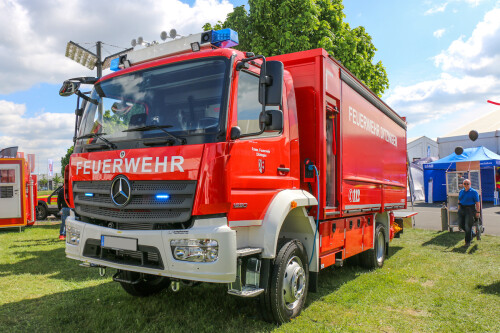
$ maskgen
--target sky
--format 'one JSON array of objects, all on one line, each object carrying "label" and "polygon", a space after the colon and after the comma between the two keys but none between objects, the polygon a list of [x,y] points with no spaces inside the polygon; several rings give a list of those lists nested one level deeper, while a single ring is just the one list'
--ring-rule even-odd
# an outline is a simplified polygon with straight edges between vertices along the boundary
[{"label": "sky", "polygon": [[[67,42],[71,40],[95,52],[95,41],[103,41],[103,56],[108,55],[129,47],[132,39],[142,36],[147,41],[160,40],[160,32],[175,28],[180,35],[200,32],[204,23],[222,21],[234,6],[246,5],[247,1],[237,0],[110,0],[106,1],[84,0],[49,0],[41,1],[19,0],[0,0],[0,111],[0,148],[19,146],[19,151],[36,154],[36,173],[47,174],[47,159],[54,159],[54,171],[60,172],[60,160],[72,144],[76,96],[63,98],[57,94],[64,79],[96,74],[64,56]],[[488,99],[500,102],[500,0],[377,0],[344,0],[345,21],[352,27],[363,26],[370,35],[377,50],[375,61],[382,61],[388,74],[390,87],[381,98],[408,121],[408,138],[424,136],[432,138],[441,137],[470,121],[494,111],[500,112],[500,107],[487,103]]]}]

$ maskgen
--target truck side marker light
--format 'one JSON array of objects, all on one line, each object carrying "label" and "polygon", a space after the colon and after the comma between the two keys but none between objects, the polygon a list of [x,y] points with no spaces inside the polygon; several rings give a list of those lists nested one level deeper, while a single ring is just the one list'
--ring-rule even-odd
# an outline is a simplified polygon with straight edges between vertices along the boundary
[{"label": "truck side marker light", "polygon": [[170,198],[170,195],[168,194],[157,194],[156,197],[156,199],[161,200],[166,200]]},{"label": "truck side marker light", "polygon": [[296,201],[292,201],[291,204],[291,209],[293,209],[297,207],[297,202]]},{"label": "truck side marker light", "polygon": [[88,197],[94,197],[94,193],[85,193],[85,196]]}]

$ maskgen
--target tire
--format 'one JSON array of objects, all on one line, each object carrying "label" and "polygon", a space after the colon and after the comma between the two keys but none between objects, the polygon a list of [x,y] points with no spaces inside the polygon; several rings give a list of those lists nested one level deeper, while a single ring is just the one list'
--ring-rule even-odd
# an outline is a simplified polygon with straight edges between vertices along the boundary
[{"label": "tire", "polygon": [[481,233],[483,232],[482,221],[480,220],[479,219],[476,225],[476,238],[478,241],[481,240]]},{"label": "tire", "polygon": [[47,207],[43,204],[41,203],[36,206],[36,219],[39,220],[45,220],[47,217],[48,216],[48,212]]},{"label": "tire", "polygon": [[153,275],[145,274],[144,273],[141,279],[141,273],[126,271],[122,271],[122,277],[127,280],[132,281],[136,281],[140,279],[139,283],[131,284],[132,283],[119,282],[124,290],[129,294],[133,296],[140,297],[145,297],[153,295],[159,293],[170,285],[170,278]]},{"label": "tire", "polygon": [[385,238],[386,232],[384,226],[380,224],[377,224],[375,232],[374,248],[366,251],[361,254],[361,262],[363,267],[370,269],[381,268],[385,262],[386,252],[386,245]]},{"label": "tire", "polygon": [[261,296],[261,309],[265,320],[279,324],[285,323],[298,316],[303,309],[307,295],[309,278],[308,263],[307,255],[304,247],[300,241],[296,240],[291,240],[283,245],[280,249],[271,267],[271,278],[269,282],[267,290]]}]

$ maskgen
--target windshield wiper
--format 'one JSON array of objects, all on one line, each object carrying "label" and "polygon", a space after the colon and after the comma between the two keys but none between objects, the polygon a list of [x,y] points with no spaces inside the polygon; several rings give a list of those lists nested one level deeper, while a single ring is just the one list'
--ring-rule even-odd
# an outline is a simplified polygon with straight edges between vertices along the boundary
[{"label": "windshield wiper", "polygon": [[169,128],[174,126],[170,125],[148,125],[150,126],[145,126],[132,128],[125,130],[121,131],[124,132],[145,131],[153,130],[158,129],[162,131],[170,137],[175,140],[181,144],[186,144],[187,142],[186,138],[181,138],[174,135],[165,130],[165,128]]},{"label": "windshield wiper", "polygon": [[77,140],[80,139],[96,138],[96,137],[102,140],[108,147],[112,149],[116,149],[117,147],[116,145],[105,138],[102,136],[107,134],[106,133],[88,133],[90,134],[83,135],[76,138]]}]

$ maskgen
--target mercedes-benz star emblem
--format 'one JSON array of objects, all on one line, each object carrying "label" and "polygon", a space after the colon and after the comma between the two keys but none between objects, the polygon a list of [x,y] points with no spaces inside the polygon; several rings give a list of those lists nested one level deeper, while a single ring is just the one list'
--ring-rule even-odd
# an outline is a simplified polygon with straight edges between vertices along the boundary
[{"label": "mercedes-benz star emblem", "polygon": [[130,183],[126,177],[122,176],[117,176],[113,181],[111,185],[111,198],[114,204],[118,206],[124,206],[130,201],[131,195],[131,187]]}]

